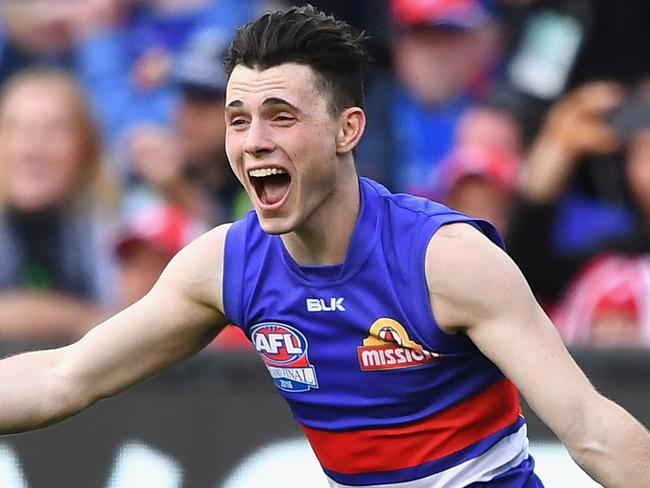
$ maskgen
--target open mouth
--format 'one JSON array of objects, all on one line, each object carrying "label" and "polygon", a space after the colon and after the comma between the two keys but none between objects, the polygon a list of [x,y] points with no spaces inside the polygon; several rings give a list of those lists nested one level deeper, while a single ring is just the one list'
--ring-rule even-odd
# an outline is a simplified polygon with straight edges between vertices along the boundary
[{"label": "open mouth", "polygon": [[291,181],[291,177],[285,170],[277,168],[262,168],[249,171],[250,179],[259,201],[266,206],[272,206],[278,204],[284,200],[288,193]]}]

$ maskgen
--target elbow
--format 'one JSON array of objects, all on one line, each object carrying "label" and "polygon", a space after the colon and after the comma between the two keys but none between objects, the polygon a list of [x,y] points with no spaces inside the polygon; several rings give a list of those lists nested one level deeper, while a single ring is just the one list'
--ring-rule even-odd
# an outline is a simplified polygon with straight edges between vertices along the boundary
[{"label": "elbow", "polygon": [[588,472],[592,472],[596,466],[609,456],[611,448],[607,433],[608,412],[610,412],[609,401],[596,393],[586,409],[583,409],[580,415],[575,417],[575,421],[571,425],[560,437],[575,462]]},{"label": "elbow", "polygon": [[568,451],[575,462],[592,478],[604,486],[612,487],[616,487],[649,486],[646,484],[636,484],[626,477],[631,474],[625,466],[628,462],[626,455],[622,452],[616,452],[604,437],[595,432],[591,434],[586,434],[576,442],[566,444]]},{"label": "elbow", "polygon": [[562,439],[576,463],[601,485],[611,487],[650,487],[650,472],[647,467],[650,459],[650,437],[644,427],[620,406],[599,395],[594,395],[590,404],[591,408],[586,409],[581,419],[575,418],[577,426],[563,433]]},{"label": "elbow", "polygon": [[589,467],[593,465],[595,460],[601,458],[605,452],[604,444],[594,437],[587,437],[571,443],[567,442],[565,444],[573,460],[588,473],[590,471]]}]

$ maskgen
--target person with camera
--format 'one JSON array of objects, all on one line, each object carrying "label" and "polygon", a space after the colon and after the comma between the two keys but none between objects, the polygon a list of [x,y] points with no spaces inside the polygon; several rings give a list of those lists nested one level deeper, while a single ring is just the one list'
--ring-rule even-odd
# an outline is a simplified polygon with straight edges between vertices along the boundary
[{"label": "person with camera", "polygon": [[[613,211],[603,203],[603,213],[592,211],[601,202],[592,198],[588,200],[578,188],[577,179],[583,175],[595,158],[616,153],[622,148],[622,140],[608,122],[607,115],[624,101],[624,90],[621,85],[610,82],[591,82],[573,90],[552,105],[541,128],[533,142],[524,163],[518,198],[512,215],[506,240],[509,252],[521,268],[539,299],[548,306],[555,302],[569,282],[602,243],[595,242],[587,252],[587,231],[595,219],[602,218],[601,228],[604,234],[607,222],[621,224],[625,219],[612,218]],[[582,211],[582,218],[571,219],[566,215],[575,215]],[[600,238],[594,236],[590,240],[595,241]],[[618,229],[610,233],[623,232]]]},{"label": "person with camera", "polygon": [[[619,84],[607,82],[594,82],[583,85],[558,101],[551,109],[539,135],[534,142],[526,164],[518,201],[509,227],[508,250],[527,277],[533,289],[549,311],[565,342],[572,346],[637,347],[650,345],[650,317],[645,312],[644,302],[650,282],[646,278],[650,248],[650,99],[642,84],[629,96]],[[557,228],[566,221],[563,206],[574,189],[577,174],[588,164],[608,164],[606,160],[589,162],[589,158],[618,154],[621,160],[609,160],[619,166],[609,182],[610,186],[623,186],[631,201],[627,204],[634,221],[626,217],[604,219],[602,227],[610,234],[580,252],[564,253],[557,246]]]}]

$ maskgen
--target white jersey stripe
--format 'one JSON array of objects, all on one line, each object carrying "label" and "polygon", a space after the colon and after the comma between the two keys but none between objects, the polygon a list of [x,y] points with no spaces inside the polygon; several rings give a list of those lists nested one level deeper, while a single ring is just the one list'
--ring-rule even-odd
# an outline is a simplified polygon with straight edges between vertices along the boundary
[{"label": "white jersey stripe", "polygon": [[[523,462],[529,456],[528,449],[527,428],[525,423],[518,431],[503,438],[485,453],[446,470],[417,480],[387,484],[373,485],[364,486],[363,488],[439,488],[453,486],[459,487],[468,485],[475,482],[483,482],[488,481]],[[328,477],[328,481],[331,488],[360,488],[355,486],[340,484]]]}]

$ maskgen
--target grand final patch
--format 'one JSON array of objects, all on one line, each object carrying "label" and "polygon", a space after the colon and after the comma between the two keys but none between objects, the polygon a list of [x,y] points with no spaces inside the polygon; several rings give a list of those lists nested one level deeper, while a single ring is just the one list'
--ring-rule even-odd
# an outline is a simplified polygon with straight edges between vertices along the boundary
[{"label": "grand final patch", "polygon": [[410,339],[404,327],[397,321],[387,318],[380,318],[373,323],[369,330],[369,336],[363,340],[363,345],[358,347],[358,358],[361,371],[389,370],[419,366],[430,362],[441,357],[441,354],[428,351],[418,344]]},{"label": "grand final patch", "polygon": [[319,388],[315,369],[310,363],[308,357],[308,342],[304,335],[295,328],[285,324],[270,322],[264,322],[251,327],[251,339],[256,349],[260,354],[275,384],[279,389],[290,392],[303,392]]}]

